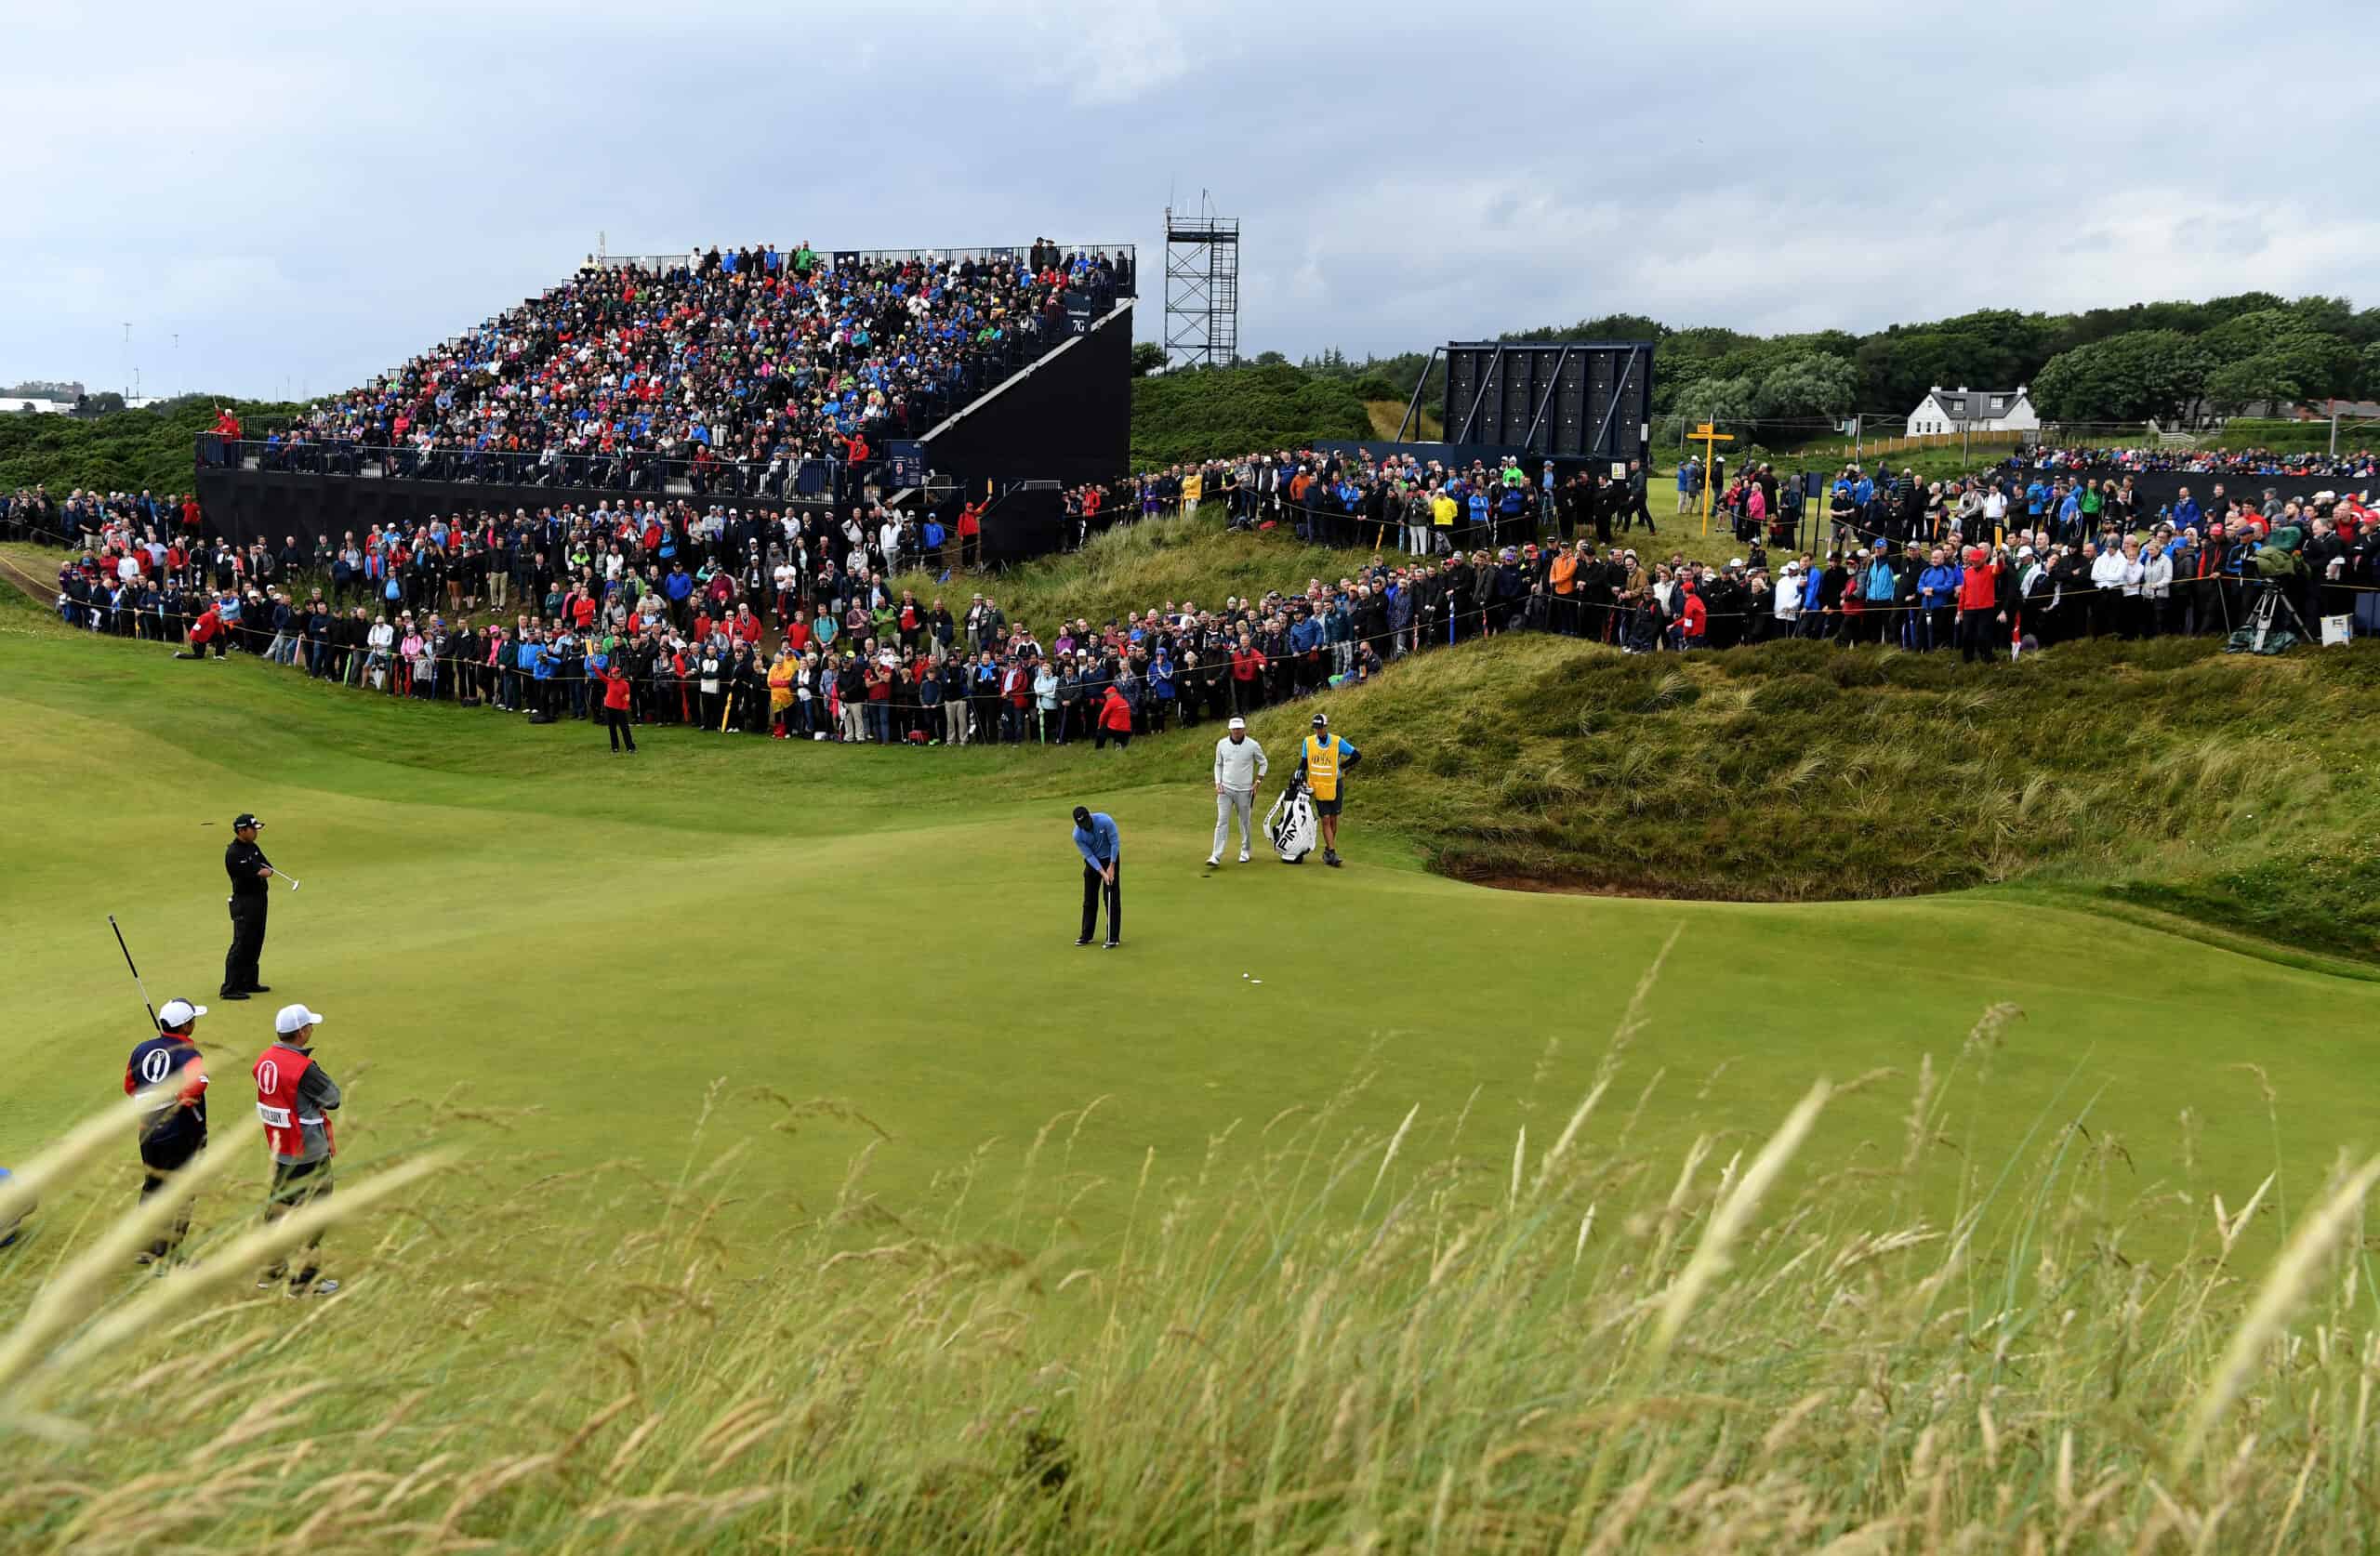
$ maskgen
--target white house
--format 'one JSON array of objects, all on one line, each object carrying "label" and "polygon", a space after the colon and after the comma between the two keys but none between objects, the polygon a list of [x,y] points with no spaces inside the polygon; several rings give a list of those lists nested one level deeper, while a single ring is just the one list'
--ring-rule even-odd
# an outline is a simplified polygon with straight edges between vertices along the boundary
[{"label": "white house", "polygon": [[0,395],[0,414],[41,414],[46,415],[67,414],[73,409],[72,402],[45,398],[9,395]]},{"label": "white house", "polygon": [[1963,386],[1953,391],[1935,386],[1908,417],[1907,434],[1911,436],[1968,432],[2038,430],[2041,424],[2025,385],[2011,390],[1972,390]]}]

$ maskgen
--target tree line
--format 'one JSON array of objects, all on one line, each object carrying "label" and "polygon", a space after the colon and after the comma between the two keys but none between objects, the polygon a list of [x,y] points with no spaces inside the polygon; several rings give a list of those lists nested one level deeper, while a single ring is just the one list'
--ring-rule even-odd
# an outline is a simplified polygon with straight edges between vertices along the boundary
[{"label": "tree line", "polygon": [[[1501,341],[1648,340],[1657,343],[1656,414],[1785,424],[1831,421],[1854,413],[1905,415],[1935,386],[2010,389],[2026,384],[2043,418],[2066,421],[2197,423],[2275,404],[2380,396],[2380,307],[2357,310],[2347,298],[2247,292],[2203,301],[2148,302],[2068,313],[1989,310],[1860,334],[1837,330],[1763,336],[1715,326],[1674,327],[1645,315],[1619,313],[1501,335]],[[1333,349],[1304,360],[1307,372],[1389,390],[1362,397],[1408,399],[1430,360],[1426,351],[1356,359]],[[1424,387],[1423,404],[1443,401],[1443,364]]]}]

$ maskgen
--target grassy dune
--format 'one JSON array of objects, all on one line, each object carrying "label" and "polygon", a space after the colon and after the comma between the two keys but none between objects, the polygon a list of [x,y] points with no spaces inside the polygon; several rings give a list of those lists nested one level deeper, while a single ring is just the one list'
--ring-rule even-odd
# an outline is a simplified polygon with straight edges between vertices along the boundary
[{"label": "grassy dune", "polygon": [[1630,656],[1541,639],[1512,639],[1475,653],[1439,653],[1345,699],[1336,723],[1379,732],[1367,749],[1368,801],[1432,843],[1438,866],[1473,878],[1515,877],[1594,890],[1761,901],[1879,897],[2015,881],[2082,891],[2267,938],[2313,955],[2380,960],[2380,786],[2365,710],[2380,684],[2380,644],[2269,661],[2225,655],[2206,640],[2071,645],[1979,675],[1948,654],[1883,653],[1796,643],[1689,658]]}]

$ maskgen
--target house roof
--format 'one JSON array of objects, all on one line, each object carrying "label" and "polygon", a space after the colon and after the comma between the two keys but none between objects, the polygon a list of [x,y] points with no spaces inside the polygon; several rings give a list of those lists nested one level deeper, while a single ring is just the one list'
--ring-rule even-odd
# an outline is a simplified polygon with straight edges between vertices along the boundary
[{"label": "house roof", "polygon": [[[1929,398],[1941,406],[1947,417],[1954,421],[1985,420],[2006,414],[2027,392],[2020,387],[2013,390],[1973,389],[1949,390],[1937,388],[1930,391]],[[1996,411],[1991,403],[1996,397],[2003,402]]]}]

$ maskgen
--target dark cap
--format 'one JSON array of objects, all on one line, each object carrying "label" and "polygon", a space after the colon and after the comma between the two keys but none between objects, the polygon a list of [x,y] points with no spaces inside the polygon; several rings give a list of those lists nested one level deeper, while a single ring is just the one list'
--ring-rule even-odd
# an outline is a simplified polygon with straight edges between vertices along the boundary
[{"label": "dark cap", "polygon": [[243,812],[235,818],[232,824],[235,830],[246,828],[260,828],[262,824],[261,821],[252,813]]},{"label": "dark cap", "polygon": [[1087,826],[1090,823],[1091,814],[1086,806],[1078,805],[1072,811],[1072,818],[1078,826]]}]

